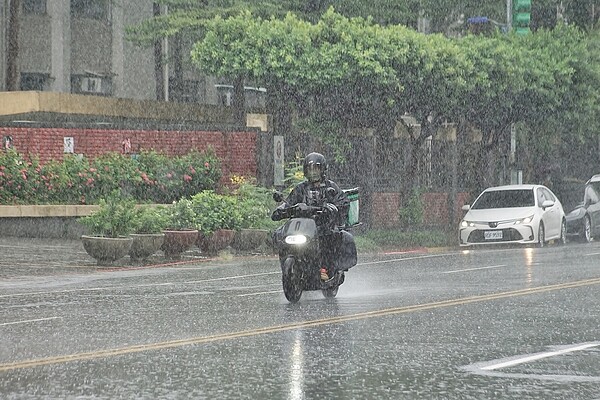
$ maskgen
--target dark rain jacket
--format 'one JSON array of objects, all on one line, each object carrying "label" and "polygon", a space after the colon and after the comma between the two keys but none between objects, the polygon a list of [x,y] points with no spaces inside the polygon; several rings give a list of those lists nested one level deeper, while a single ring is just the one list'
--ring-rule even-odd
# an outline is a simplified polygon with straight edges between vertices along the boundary
[{"label": "dark rain jacket", "polygon": [[[347,218],[350,202],[345,192],[334,182],[327,179],[316,186],[309,182],[305,181],[299,184],[292,190],[283,203],[272,213],[272,219],[276,221],[288,217],[285,213],[285,208],[301,203],[304,203],[310,206],[319,206],[326,202],[334,204],[338,209],[338,215],[334,216],[336,225],[344,225]],[[336,193],[332,196],[327,195],[328,188],[333,188]]]}]

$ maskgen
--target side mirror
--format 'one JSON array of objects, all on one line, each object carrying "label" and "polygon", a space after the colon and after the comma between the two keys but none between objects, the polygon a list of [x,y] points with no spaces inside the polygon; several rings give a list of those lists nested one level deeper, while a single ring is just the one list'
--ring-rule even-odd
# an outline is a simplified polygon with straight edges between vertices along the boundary
[{"label": "side mirror", "polygon": [[553,206],[554,205],[554,201],[550,200],[546,200],[542,202],[541,208],[544,209],[549,208]]},{"label": "side mirror", "polygon": [[333,199],[334,199],[336,194],[336,190],[334,188],[330,187],[326,189],[326,197],[330,203]]},{"label": "side mirror", "polygon": [[468,204],[463,205],[461,208],[463,211],[469,211],[470,209],[470,205]]},{"label": "side mirror", "polygon": [[277,191],[275,191],[272,196],[274,201],[279,202],[283,202],[285,197],[284,196],[281,192]]}]

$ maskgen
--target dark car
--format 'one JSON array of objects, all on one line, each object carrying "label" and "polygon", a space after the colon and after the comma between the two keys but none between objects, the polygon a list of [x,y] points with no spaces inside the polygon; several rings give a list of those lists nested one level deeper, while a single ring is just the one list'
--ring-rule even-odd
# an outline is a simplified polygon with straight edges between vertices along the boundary
[{"label": "dark car", "polygon": [[588,242],[600,235],[600,194],[600,174],[594,176],[584,183],[578,180],[566,180],[557,185],[556,192],[562,203],[566,214],[567,236],[575,238],[583,242]]}]

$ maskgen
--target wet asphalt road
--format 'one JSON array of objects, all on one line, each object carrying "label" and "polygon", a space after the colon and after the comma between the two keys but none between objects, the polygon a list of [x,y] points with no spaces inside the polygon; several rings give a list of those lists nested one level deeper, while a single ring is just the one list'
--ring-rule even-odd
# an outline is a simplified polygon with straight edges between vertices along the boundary
[{"label": "wet asphalt road", "polygon": [[97,268],[78,242],[1,239],[0,244],[0,393],[2,399],[520,399],[600,399],[600,243],[567,245],[563,247],[482,249],[466,252],[456,249],[359,256],[359,264],[350,271],[336,299],[325,300],[319,292],[306,292],[298,304],[288,304],[280,289],[280,274],[277,260],[271,257],[251,257],[211,260],[190,252],[181,262],[165,264],[160,256],[151,261],[158,265],[117,268]]}]

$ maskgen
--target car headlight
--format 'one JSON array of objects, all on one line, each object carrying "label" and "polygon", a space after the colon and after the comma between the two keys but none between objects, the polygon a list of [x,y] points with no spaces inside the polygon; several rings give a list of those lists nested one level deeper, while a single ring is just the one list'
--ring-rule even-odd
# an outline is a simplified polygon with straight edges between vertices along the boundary
[{"label": "car headlight", "polygon": [[468,227],[472,227],[476,225],[474,223],[470,221],[462,220],[460,225],[465,228]]},{"label": "car headlight", "polygon": [[532,216],[526,217],[515,221],[514,224],[517,225],[523,224],[527,224],[531,223],[534,217],[533,214]]},{"label": "car headlight", "polygon": [[307,237],[303,235],[291,235],[286,237],[285,238],[285,243],[295,245],[299,245],[303,244],[307,242]]}]

